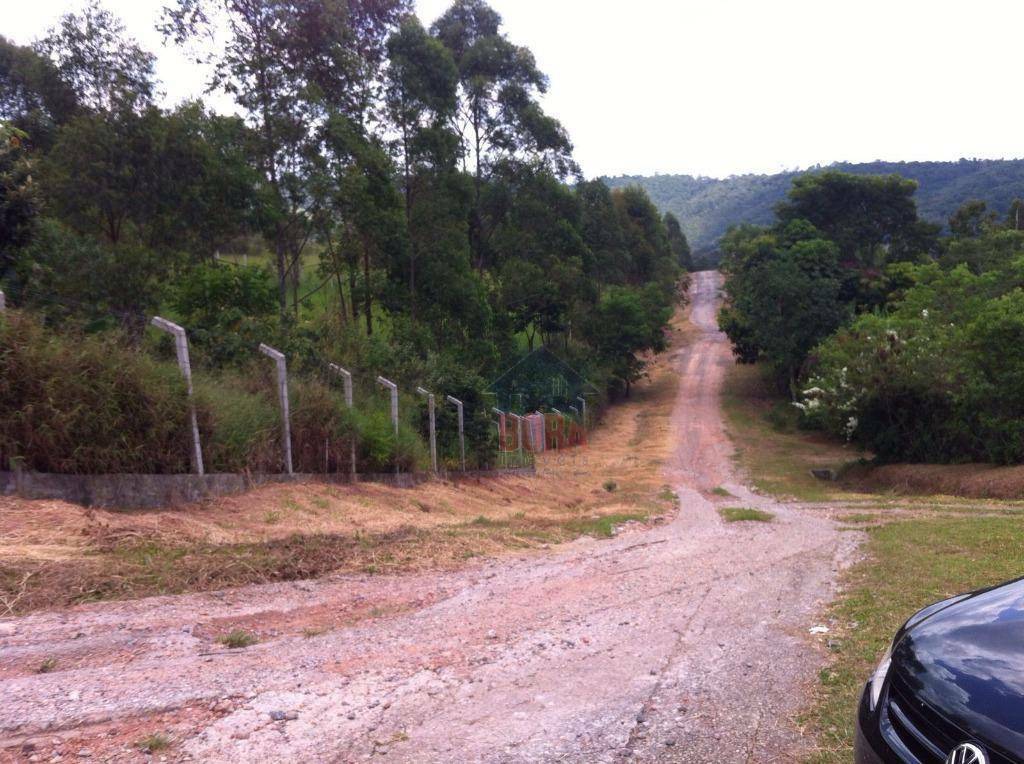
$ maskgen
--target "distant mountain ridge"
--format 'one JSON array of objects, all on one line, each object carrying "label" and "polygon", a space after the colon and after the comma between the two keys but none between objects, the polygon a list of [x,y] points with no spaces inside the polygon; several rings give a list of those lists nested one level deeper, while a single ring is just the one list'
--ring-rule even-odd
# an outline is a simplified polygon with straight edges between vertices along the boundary
[{"label": "distant mountain ridge", "polygon": [[1004,160],[962,160],[949,162],[898,162],[840,163],[769,175],[752,174],[719,179],[681,175],[627,176],[606,177],[602,179],[612,188],[634,185],[642,186],[661,210],[673,212],[679,219],[695,254],[706,257],[713,253],[717,241],[730,225],[742,223],[767,224],[771,222],[775,205],[785,197],[795,176],[830,169],[860,174],[897,174],[917,181],[919,186],[915,196],[921,218],[944,224],[952,213],[967,199],[982,199],[1000,215],[1005,214],[1014,198],[1024,198],[1024,159]]}]

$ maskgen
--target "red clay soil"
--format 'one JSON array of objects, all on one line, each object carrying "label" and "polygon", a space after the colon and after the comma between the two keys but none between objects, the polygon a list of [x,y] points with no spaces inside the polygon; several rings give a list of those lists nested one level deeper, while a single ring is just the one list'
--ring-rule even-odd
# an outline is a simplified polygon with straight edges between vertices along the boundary
[{"label": "red clay soil", "polygon": [[[131,743],[150,733],[167,732],[173,744],[156,756],[200,762],[350,762],[376,760],[430,762],[792,761],[809,746],[795,719],[825,657],[807,635],[856,539],[821,516],[753,494],[735,473],[719,410],[719,389],[730,358],[727,342],[714,324],[721,277],[711,272],[696,274],[692,290],[695,340],[673,357],[680,381],[671,426],[676,447],[663,475],[679,496],[679,509],[670,521],[620,533],[610,540],[582,539],[540,554],[484,560],[460,570],[399,575],[333,575],[318,580],[244,587],[226,591],[89,605],[0,621],[0,661],[28,668],[53,658],[55,670],[45,673],[12,672],[0,679],[0,748],[9,760],[147,760]],[[774,522],[723,523],[714,502],[771,510]],[[258,631],[259,643],[230,650],[214,637],[238,626]],[[709,492],[722,485],[736,497],[722,502]]]}]

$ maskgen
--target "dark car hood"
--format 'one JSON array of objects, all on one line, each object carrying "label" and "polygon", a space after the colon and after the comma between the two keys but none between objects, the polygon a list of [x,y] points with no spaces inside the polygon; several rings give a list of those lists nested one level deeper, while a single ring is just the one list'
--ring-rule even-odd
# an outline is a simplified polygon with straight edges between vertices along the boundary
[{"label": "dark car hood", "polygon": [[959,726],[968,734],[1011,751],[1024,752],[1024,583],[1024,579],[968,596],[936,611],[908,627],[894,649],[892,667],[916,693],[918,698]]}]

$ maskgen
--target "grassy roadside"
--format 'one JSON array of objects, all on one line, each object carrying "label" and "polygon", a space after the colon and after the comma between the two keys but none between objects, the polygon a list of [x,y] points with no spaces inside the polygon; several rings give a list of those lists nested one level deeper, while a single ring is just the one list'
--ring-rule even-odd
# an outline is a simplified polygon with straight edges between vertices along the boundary
[{"label": "grassy roadside", "polygon": [[940,599],[1019,576],[1024,568],[1024,515],[996,517],[987,516],[898,521],[867,529],[866,557],[846,574],[843,597],[829,611],[835,624],[828,640],[834,660],[822,671],[813,706],[802,721],[817,734],[818,748],[807,760],[809,764],[845,764],[851,760],[856,705],[863,685],[897,629],[915,610]]},{"label": "grassy roadside", "polygon": [[[817,745],[806,760],[808,764],[845,764],[851,760],[856,705],[865,682],[899,626],[918,609],[936,600],[1010,579],[1024,571],[1024,510],[1019,502],[970,500],[949,496],[898,497],[890,493],[870,495],[847,493],[841,485],[816,480],[808,474],[811,468],[838,469],[859,457],[857,451],[796,427],[795,413],[774,393],[757,366],[732,366],[722,393],[727,427],[736,446],[738,464],[761,492],[813,502],[826,502],[841,510],[844,501],[860,499],[834,517],[848,529],[866,533],[861,560],[843,574],[841,596],[826,612],[831,632],[822,638],[831,653],[801,724],[816,737]],[[918,464],[904,469],[922,472]]]},{"label": "grassy roadside", "polygon": [[797,411],[778,395],[768,380],[762,366],[733,364],[729,369],[723,385],[722,406],[728,431],[736,448],[736,460],[755,488],[763,493],[806,501],[823,501],[844,495],[836,484],[821,481],[809,475],[811,469],[838,469],[861,456],[851,447],[831,441],[820,434],[798,430],[797,425]]},{"label": "grassy roadside", "polygon": [[591,511],[566,513],[566,517],[528,517],[522,512],[496,519],[484,516],[432,528],[408,525],[389,532],[370,533],[298,534],[260,541],[225,543],[178,539],[157,533],[124,535],[116,532],[96,538],[83,556],[47,561],[0,561],[0,616],[94,601],[212,590],[250,584],[307,579],[334,572],[393,573],[429,568],[450,569],[478,556],[498,554],[508,550],[525,550],[566,541],[586,534],[600,539],[614,535],[615,528],[630,521],[643,521],[670,508],[654,495],[634,498],[634,511],[606,514]]}]

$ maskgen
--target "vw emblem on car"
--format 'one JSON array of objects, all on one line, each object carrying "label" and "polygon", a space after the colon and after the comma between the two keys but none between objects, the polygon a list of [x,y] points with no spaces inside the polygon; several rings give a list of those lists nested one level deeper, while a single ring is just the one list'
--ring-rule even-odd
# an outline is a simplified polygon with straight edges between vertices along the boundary
[{"label": "vw emblem on car", "polygon": [[984,751],[977,745],[970,743],[961,743],[952,750],[945,759],[946,764],[988,764],[988,759]]}]

